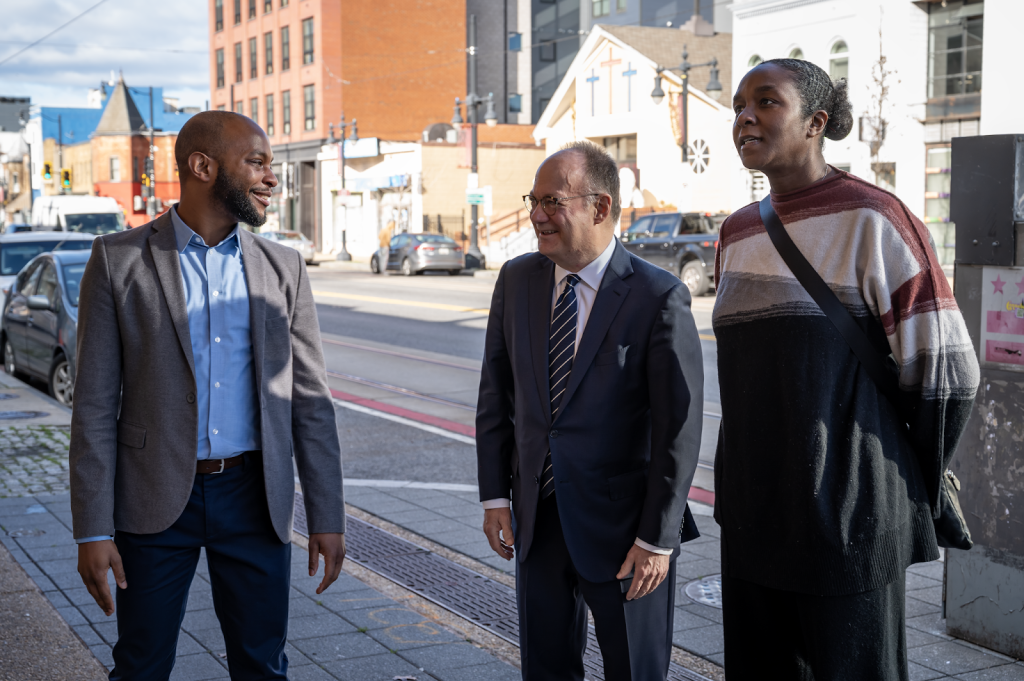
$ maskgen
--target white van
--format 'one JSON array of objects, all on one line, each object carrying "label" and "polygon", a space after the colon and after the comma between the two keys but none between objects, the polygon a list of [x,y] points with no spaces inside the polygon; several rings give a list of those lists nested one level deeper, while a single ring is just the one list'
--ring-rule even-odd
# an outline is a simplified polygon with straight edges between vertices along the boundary
[{"label": "white van", "polygon": [[32,213],[32,225],[34,231],[59,231],[78,232],[99,235],[125,230],[124,214],[120,206],[114,198],[110,197],[68,195],[40,196],[33,202]]}]

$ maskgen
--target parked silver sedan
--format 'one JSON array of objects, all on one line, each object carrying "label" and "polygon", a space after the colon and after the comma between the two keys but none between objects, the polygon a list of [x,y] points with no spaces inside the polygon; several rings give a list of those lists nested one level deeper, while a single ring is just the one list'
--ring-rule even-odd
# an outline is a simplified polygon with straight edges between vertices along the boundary
[{"label": "parked silver sedan", "polygon": [[[462,247],[449,237],[440,234],[418,233],[406,233],[397,235],[391,239],[385,271],[399,271],[407,277],[427,271],[446,271],[453,276],[458,275],[465,267],[465,258]],[[379,256],[374,254],[371,261],[371,270],[377,273],[381,272],[380,265],[372,260]]]},{"label": "parked silver sedan", "polygon": [[299,232],[291,231],[267,231],[265,232],[259,232],[259,236],[292,248],[300,252],[307,265],[313,264],[314,260],[314,243],[304,235]]}]

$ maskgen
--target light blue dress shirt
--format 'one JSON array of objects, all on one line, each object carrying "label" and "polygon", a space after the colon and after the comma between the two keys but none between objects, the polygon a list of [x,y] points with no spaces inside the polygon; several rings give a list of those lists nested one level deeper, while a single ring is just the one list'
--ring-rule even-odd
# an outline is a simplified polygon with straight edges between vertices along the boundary
[{"label": "light blue dress shirt", "polygon": [[[197,459],[229,458],[261,447],[258,401],[250,330],[249,299],[237,226],[220,244],[212,247],[183,222],[173,206],[170,210],[179,256],[195,370],[198,425]],[[78,543],[109,539],[108,535],[78,539]]]},{"label": "light blue dress shirt", "polygon": [[221,243],[212,247],[184,223],[172,206],[170,211],[179,254],[195,371],[198,424],[197,459],[226,458],[260,448],[259,413],[250,325],[248,292],[237,226]]}]

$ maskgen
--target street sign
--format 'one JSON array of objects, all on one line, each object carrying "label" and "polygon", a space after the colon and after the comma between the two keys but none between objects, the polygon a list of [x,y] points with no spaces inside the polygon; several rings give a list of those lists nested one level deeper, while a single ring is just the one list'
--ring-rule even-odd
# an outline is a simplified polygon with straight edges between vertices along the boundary
[{"label": "street sign", "polygon": [[479,188],[468,188],[466,191],[466,200],[469,205],[485,205],[491,203],[491,185]]},{"label": "street sign", "polygon": [[371,158],[379,155],[379,140],[374,136],[369,138],[361,138],[357,140],[345,140],[344,145],[344,152],[346,159],[363,158]]}]

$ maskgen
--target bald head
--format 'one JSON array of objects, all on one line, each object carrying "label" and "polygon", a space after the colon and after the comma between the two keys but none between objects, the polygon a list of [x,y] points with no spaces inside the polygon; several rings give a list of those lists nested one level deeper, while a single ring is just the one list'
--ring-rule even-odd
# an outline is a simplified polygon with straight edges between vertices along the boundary
[{"label": "bald head", "polygon": [[223,111],[206,111],[196,114],[188,120],[179,132],[175,146],[175,158],[179,171],[179,179],[184,182],[188,176],[189,159],[194,153],[199,152],[216,161],[222,162],[226,150],[239,143],[248,145],[253,134],[263,134],[262,129],[248,117],[233,112]]}]

